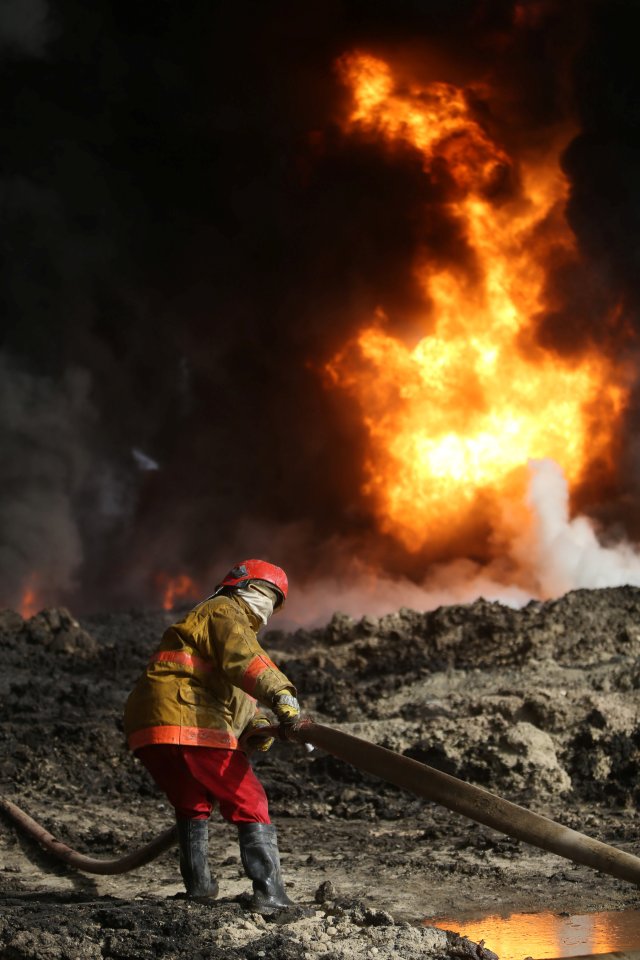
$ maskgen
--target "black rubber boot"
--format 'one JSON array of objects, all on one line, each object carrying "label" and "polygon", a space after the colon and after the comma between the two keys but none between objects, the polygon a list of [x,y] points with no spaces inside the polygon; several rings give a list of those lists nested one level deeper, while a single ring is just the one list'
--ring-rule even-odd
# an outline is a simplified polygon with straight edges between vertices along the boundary
[{"label": "black rubber boot", "polygon": [[176,817],[180,855],[180,870],[185,886],[188,898],[205,901],[215,899],[218,893],[218,881],[211,877],[208,861],[208,820],[187,819]]},{"label": "black rubber boot", "polygon": [[259,823],[238,823],[238,832],[242,862],[247,876],[253,883],[253,894],[248,908],[253,912],[268,914],[280,909],[294,905],[285,892],[284,885],[281,875],[276,829],[274,825]]}]

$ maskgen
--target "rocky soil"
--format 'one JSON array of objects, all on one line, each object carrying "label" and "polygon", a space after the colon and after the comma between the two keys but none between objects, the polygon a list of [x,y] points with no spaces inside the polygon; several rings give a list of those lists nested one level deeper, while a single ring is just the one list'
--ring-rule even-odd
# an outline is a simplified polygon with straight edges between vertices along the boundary
[{"label": "rocky soil", "polygon": [[[146,867],[120,877],[91,877],[67,869],[17,833],[8,820],[0,818],[0,957],[9,960],[82,960],[86,958],[319,958],[491,958],[490,950],[457,935],[467,917],[544,910],[578,913],[638,905],[638,889],[496,833],[366,775],[328,755],[279,743],[255,764],[269,794],[290,895],[303,906],[291,914],[265,919],[244,912],[241,895],[247,891],[233,829],[214,815],[210,826],[212,866],[217,865],[222,897],[213,908],[182,899],[175,849]],[[530,604],[520,612],[482,601],[421,614],[409,610],[356,622],[338,614],[323,630],[266,634],[262,644],[298,687],[303,706],[315,718],[477,784],[590,835],[639,855],[640,739],[640,589],[577,591],[555,602]],[[29,812],[58,838],[90,856],[110,858],[147,841],[171,822],[171,810],[123,743],[121,715],[124,700],[172,615],[138,612],[91,617],[78,624],[67,611],[51,609],[27,621],[10,611],[0,612],[0,792]],[[450,933],[433,925],[441,917],[456,918]]]}]

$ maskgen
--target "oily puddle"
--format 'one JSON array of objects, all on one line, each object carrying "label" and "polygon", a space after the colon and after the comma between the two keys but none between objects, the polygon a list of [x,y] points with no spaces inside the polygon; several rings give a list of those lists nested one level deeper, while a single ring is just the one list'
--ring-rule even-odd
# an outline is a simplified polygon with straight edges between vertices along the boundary
[{"label": "oily puddle", "polygon": [[585,957],[615,954],[640,960],[640,910],[627,910],[578,915],[548,913],[530,914],[513,914],[507,917],[491,916],[469,921],[450,918],[441,918],[425,921],[429,925],[457,932],[475,942],[483,940],[485,947],[497,954],[500,960],[523,960],[528,957],[537,960],[550,960],[554,958]]}]

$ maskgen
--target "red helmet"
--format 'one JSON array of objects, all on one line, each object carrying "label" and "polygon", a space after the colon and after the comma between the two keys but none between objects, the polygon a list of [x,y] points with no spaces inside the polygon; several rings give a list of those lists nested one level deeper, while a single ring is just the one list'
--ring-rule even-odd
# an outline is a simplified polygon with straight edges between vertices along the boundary
[{"label": "red helmet", "polygon": [[224,587],[233,587],[256,580],[265,582],[277,592],[279,597],[276,607],[281,607],[287,598],[288,588],[288,581],[286,573],[281,568],[266,561],[255,559],[249,559],[235,565],[226,575],[216,588],[216,593]]}]

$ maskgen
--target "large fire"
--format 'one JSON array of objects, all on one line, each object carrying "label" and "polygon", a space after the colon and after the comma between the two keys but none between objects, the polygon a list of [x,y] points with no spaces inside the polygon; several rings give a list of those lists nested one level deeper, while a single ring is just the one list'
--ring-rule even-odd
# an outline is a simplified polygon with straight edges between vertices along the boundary
[{"label": "large fire", "polygon": [[[611,430],[627,399],[610,361],[594,351],[570,360],[536,344],[534,323],[544,307],[548,262],[575,257],[574,238],[563,216],[567,185],[557,160],[570,132],[548,147],[518,158],[518,167],[476,120],[463,90],[444,83],[400,88],[388,64],[370,55],[356,52],[341,59],[340,70],[354,97],[346,127],[380,139],[389,147],[408,143],[420,152],[427,175],[444,182],[447,213],[460,227],[467,245],[466,265],[435,263],[425,258],[413,266],[425,299],[424,337],[410,346],[385,330],[387,318],[380,309],[326,367],[332,382],[356,398],[369,436],[366,489],[381,529],[397,537],[411,551],[451,530],[479,499],[515,491],[522,467],[532,458],[551,458],[560,464],[571,485],[580,479],[592,458],[607,462],[611,453]],[[517,177],[519,189],[500,190],[508,177]]]}]

